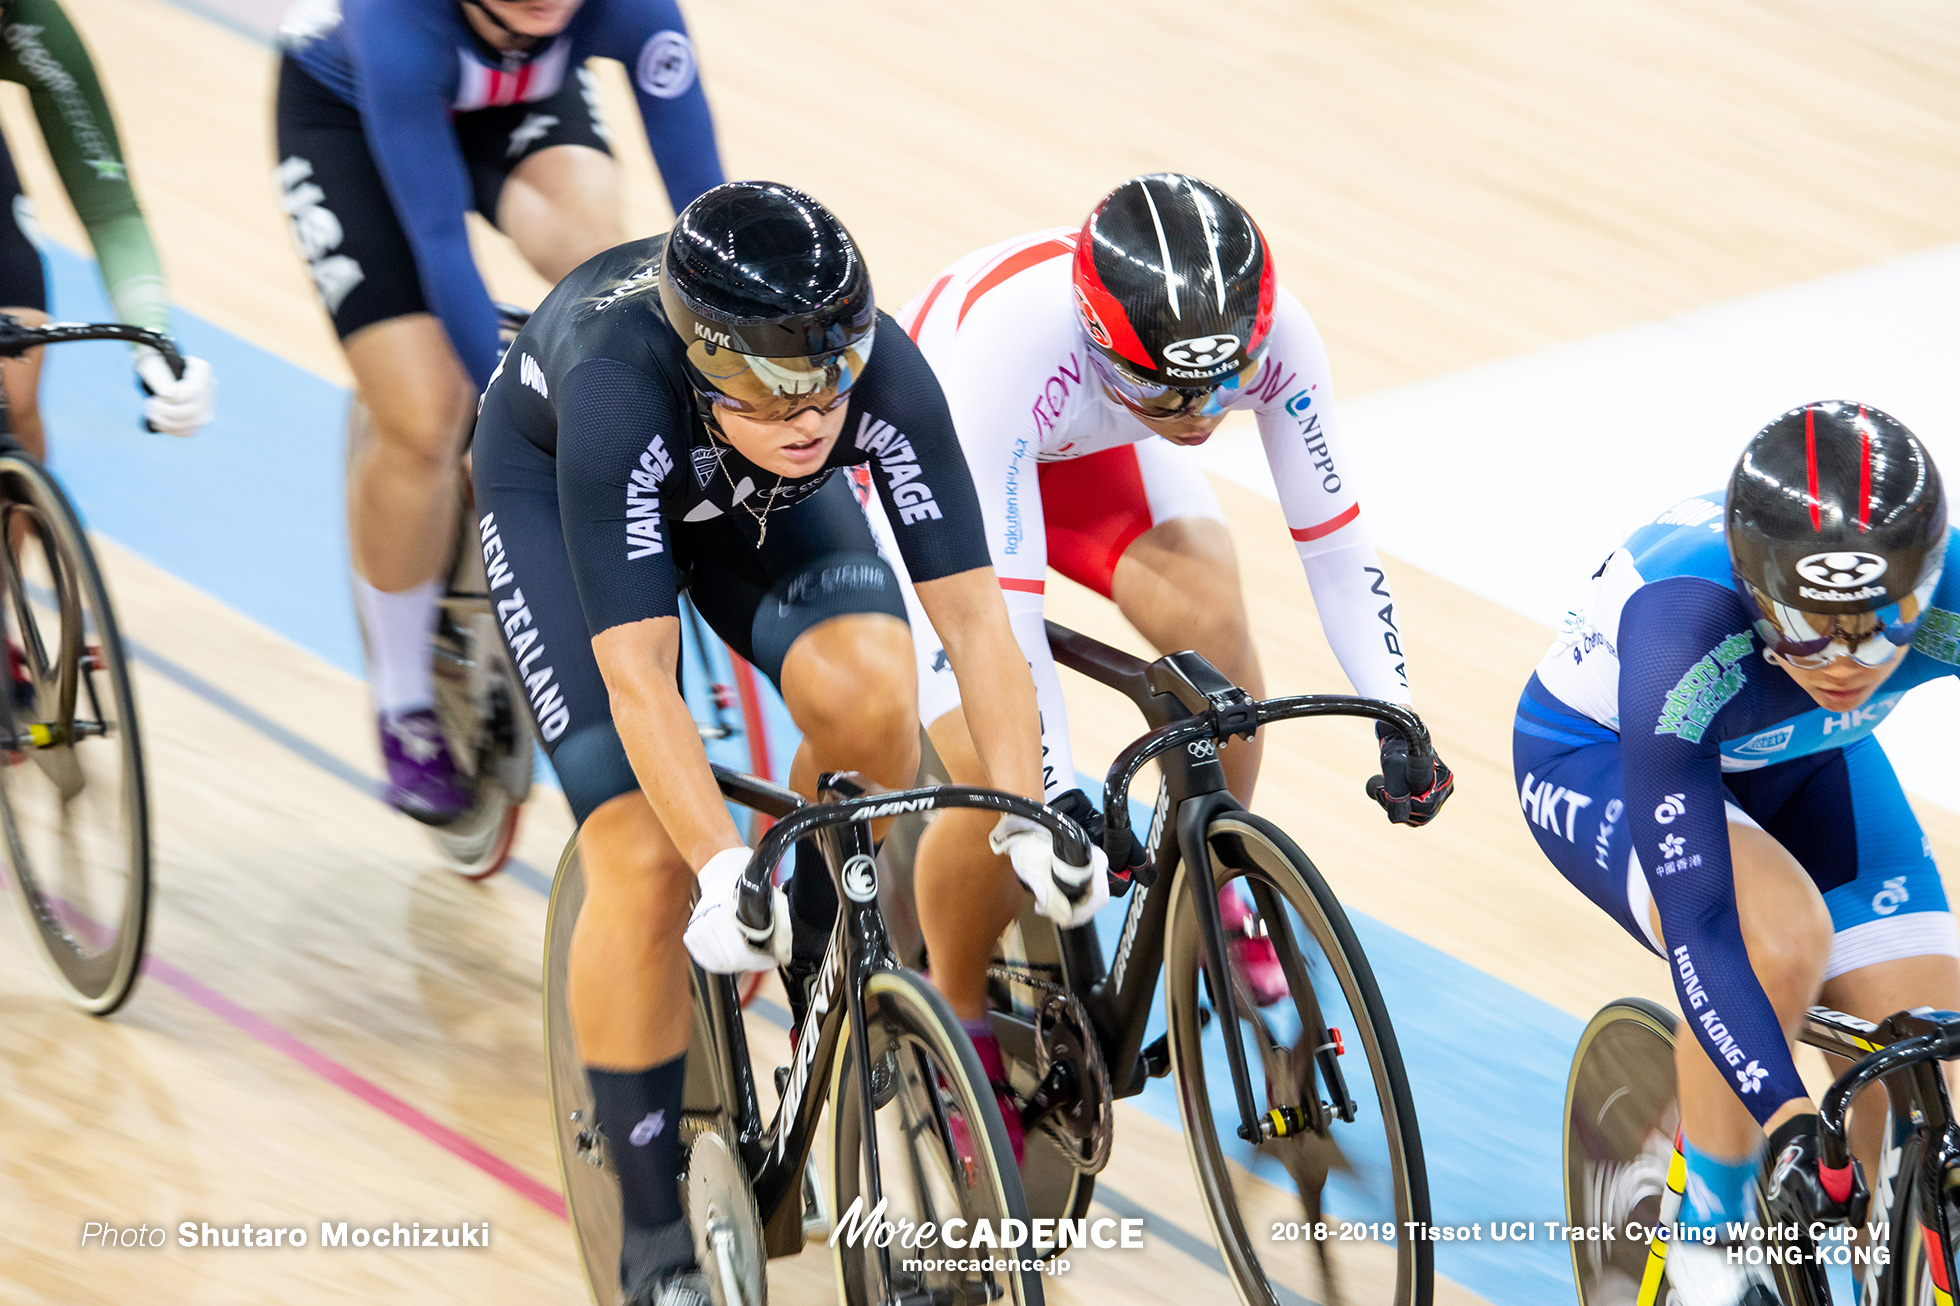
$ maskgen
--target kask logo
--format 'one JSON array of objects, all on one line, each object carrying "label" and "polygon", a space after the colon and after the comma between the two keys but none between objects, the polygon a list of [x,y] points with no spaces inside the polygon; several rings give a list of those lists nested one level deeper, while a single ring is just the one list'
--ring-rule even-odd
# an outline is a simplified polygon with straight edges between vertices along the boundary
[{"label": "kask logo", "polygon": [[1238,350],[1240,343],[1238,336],[1229,334],[1194,337],[1173,342],[1164,349],[1164,356],[1167,362],[1178,367],[1197,369],[1211,368],[1231,358]]},{"label": "kask logo", "polygon": [[1810,555],[1800,560],[1795,568],[1799,576],[1815,585],[1828,589],[1853,590],[1866,585],[1886,573],[1889,564],[1886,559],[1876,554],[1854,551],[1837,551]]}]

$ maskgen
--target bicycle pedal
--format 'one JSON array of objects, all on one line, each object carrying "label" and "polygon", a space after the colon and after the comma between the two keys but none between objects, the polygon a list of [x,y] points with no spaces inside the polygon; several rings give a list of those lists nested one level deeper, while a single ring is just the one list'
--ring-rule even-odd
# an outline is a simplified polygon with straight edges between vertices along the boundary
[{"label": "bicycle pedal", "polygon": [[774,1082],[777,1095],[780,1101],[789,1081],[792,1069],[788,1066],[777,1066],[774,1072]]}]

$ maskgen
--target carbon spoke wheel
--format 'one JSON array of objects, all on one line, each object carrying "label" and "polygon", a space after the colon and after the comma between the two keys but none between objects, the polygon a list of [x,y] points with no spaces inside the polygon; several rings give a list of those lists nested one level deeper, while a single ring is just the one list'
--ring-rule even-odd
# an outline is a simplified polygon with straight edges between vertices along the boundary
[{"label": "carbon spoke wheel", "polygon": [[[451,823],[430,829],[431,837],[453,870],[466,878],[482,881],[502,868],[514,844],[522,805],[529,793],[535,764],[529,709],[487,601],[473,597],[488,593],[481,556],[472,539],[473,512],[463,512],[456,561],[431,645],[436,715],[454,760],[471,795],[471,806]],[[460,490],[466,507],[471,501],[467,479]]]},{"label": "carbon spoke wheel", "polygon": [[[1218,815],[1208,829],[1217,889],[1251,894],[1286,974],[1291,997],[1257,1010],[1238,985],[1239,1030],[1223,1030],[1212,1015],[1203,976],[1201,931],[1181,872],[1168,917],[1165,974],[1169,1047],[1188,1149],[1222,1259],[1240,1300],[1250,1306],[1378,1306],[1428,1306],[1433,1294],[1433,1246],[1405,1235],[1407,1222],[1430,1222],[1428,1188],[1415,1112],[1394,1035],[1370,968],[1341,907],[1312,864],[1283,832],[1248,812]],[[1224,1038],[1241,1038],[1258,1110],[1289,1109],[1300,1124],[1298,1132],[1253,1146],[1238,1138],[1238,1113]],[[1345,1122],[1331,1108],[1330,1073],[1339,1074],[1356,1108]],[[1337,1234],[1342,1221],[1372,1225],[1375,1237],[1341,1240]],[[1318,1042],[1321,1027],[1345,1054]]]},{"label": "carbon spoke wheel", "polygon": [[[1584,1030],[1573,1058],[1566,1098],[1564,1157],[1567,1223],[1577,1226],[1624,1229],[1629,1225],[1658,1226],[1679,1122],[1674,1056],[1676,1017],[1664,1008],[1642,999],[1626,999],[1604,1006]],[[1634,1306],[1650,1260],[1648,1241],[1623,1237],[1612,1242],[1574,1241],[1570,1244],[1576,1289],[1581,1306]]]},{"label": "carbon spoke wheel", "polygon": [[[871,1127],[878,1149],[880,1190],[889,1222],[989,1220],[997,1230],[1005,1219],[1028,1220],[1028,1212],[993,1092],[966,1035],[938,992],[913,972],[877,969],[867,979],[864,1001],[875,1114]],[[861,1215],[873,1207],[864,1146],[865,1130],[854,1043],[849,1037],[841,1043],[829,1093],[833,1124],[836,1240],[834,1250],[842,1299],[853,1306],[906,1303],[910,1306],[974,1306],[998,1300],[1029,1305],[1043,1301],[1039,1272],[1029,1269],[906,1269],[906,1259],[946,1260],[1032,1259],[1032,1251],[983,1248],[968,1254],[940,1245],[925,1250],[850,1244],[853,1205]]]},{"label": "carbon spoke wheel", "polygon": [[[623,1237],[622,1193],[576,1043],[566,996],[570,942],[586,896],[575,836],[560,859],[549,900],[543,981],[544,1029],[553,1130],[569,1220],[594,1303],[615,1306],[619,1296],[619,1258]],[[723,1104],[734,1099],[726,1078],[730,1052],[712,1031],[724,1027],[725,1015],[719,1008],[736,1001],[733,985],[724,977],[709,977],[691,966],[693,1031],[687,1057],[681,1132],[682,1149],[690,1151],[704,1133],[732,1139],[736,1134]],[[744,1306],[761,1306],[767,1286],[763,1282]],[[690,1209],[691,1218],[711,1219],[707,1213]],[[719,1279],[719,1271],[704,1264],[702,1268]]]},{"label": "carbon spoke wheel", "polygon": [[125,1002],[139,977],[148,924],[152,870],[147,798],[132,685],[108,593],[80,522],[59,486],[38,464],[20,455],[0,455],[0,579],[9,676],[3,694],[6,745],[0,753],[0,810],[15,893],[56,979],[72,1002],[93,1014],[106,1015]]}]

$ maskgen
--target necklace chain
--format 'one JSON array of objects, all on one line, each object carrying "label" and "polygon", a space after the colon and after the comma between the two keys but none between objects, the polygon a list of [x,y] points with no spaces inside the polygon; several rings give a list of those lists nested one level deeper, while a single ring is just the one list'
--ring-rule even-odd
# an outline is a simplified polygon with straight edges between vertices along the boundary
[{"label": "necklace chain", "polygon": [[[768,518],[774,507],[784,479],[781,474],[777,474],[776,485],[766,494],[763,510],[759,513],[747,504],[746,499],[735,499],[737,487],[726,467],[723,447],[719,440],[715,440],[714,446],[717,464],[731,492],[731,506],[740,505],[758,524],[757,548],[761,548],[766,540]],[[751,496],[759,491],[752,489]]]}]

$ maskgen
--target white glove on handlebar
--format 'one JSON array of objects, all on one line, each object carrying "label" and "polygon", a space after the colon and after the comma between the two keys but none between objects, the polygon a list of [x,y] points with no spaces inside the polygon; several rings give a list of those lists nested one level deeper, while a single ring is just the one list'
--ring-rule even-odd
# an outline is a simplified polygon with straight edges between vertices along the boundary
[{"label": "white glove on handlebar", "polygon": [[684,944],[696,963],[711,973],[728,974],[768,970],[789,962],[791,934],[787,897],[779,887],[772,890],[773,926],[770,938],[760,948],[752,941],[735,916],[741,880],[751,855],[749,848],[739,847],[724,850],[714,855],[698,874],[700,896],[684,934]]},{"label": "white glove on handlebar", "polygon": [[[988,840],[994,852],[1008,856],[1018,879],[1034,894],[1038,912],[1064,927],[1078,926],[1093,917],[1110,899],[1106,856],[1101,848],[1090,844],[1090,865],[1082,869],[1070,866],[1055,851],[1052,834],[1047,828],[1025,818],[1010,814],[1000,818]],[[1079,901],[1071,903],[1066,889],[1088,888]]]},{"label": "white glove on handlebar", "polygon": [[186,356],[184,376],[175,378],[163,357],[154,350],[145,348],[138,353],[134,368],[147,397],[144,402],[144,416],[153,429],[175,436],[189,436],[210,422],[215,414],[215,379],[211,366],[203,359]]}]

